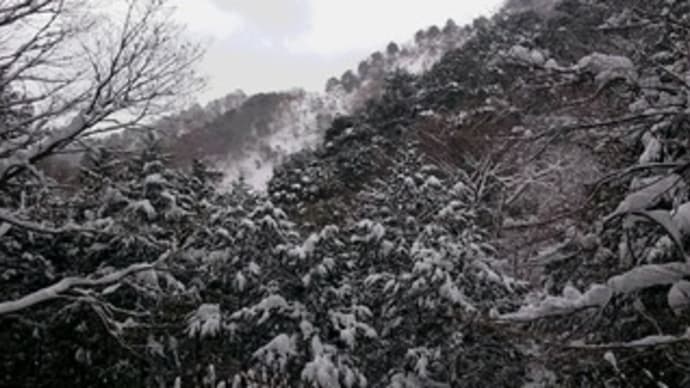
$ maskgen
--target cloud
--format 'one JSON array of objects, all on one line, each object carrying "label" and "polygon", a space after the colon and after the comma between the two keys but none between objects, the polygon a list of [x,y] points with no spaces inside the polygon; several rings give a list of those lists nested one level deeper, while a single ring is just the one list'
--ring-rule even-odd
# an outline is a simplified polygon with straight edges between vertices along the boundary
[{"label": "cloud", "polygon": [[177,8],[176,15],[177,19],[186,24],[191,33],[207,38],[220,39],[226,39],[244,28],[245,21],[239,13],[220,8],[213,0],[175,0],[171,2]]},{"label": "cloud", "polygon": [[417,29],[427,27],[434,24],[442,26],[449,17],[460,23],[467,23],[477,16],[488,14],[495,9],[504,1],[500,0],[474,1],[450,0],[426,0],[422,3],[415,1],[383,0],[358,0],[338,1],[310,0],[311,14],[310,28],[303,34],[295,39],[288,40],[288,47],[295,52],[310,52],[328,55],[362,49],[378,49],[390,40],[400,42],[409,40]]},{"label": "cloud", "polygon": [[181,21],[189,24],[191,31],[201,36],[213,38],[200,70],[209,76],[209,86],[202,100],[219,97],[239,87],[249,93],[285,89],[299,86],[311,90],[322,90],[328,77],[340,75],[376,50],[383,50],[389,41],[408,42],[418,29],[436,25],[442,26],[448,18],[452,18],[459,24],[464,24],[481,15],[487,15],[504,0],[471,1],[467,0],[427,0],[423,1],[372,0],[171,0],[179,4]]},{"label": "cloud", "polygon": [[260,33],[277,37],[281,35],[293,35],[301,33],[306,29],[309,23],[310,15],[310,7],[309,0],[213,0],[214,4],[221,9],[227,11],[240,15],[249,24]]},{"label": "cloud", "polygon": [[249,93],[283,90],[300,87],[310,90],[323,90],[328,77],[341,74],[344,70],[356,64],[363,54],[355,56],[356,60],[350,57],[316,58],[310,54],[293,54],[279,48],[255,47],[251,49],[239,49],[235,46],[221,50],[215,44],[208,52],[201,68],[203,72],[210,75],[207,96],[212,97],[221,96],[235,89],[240,88]]}]

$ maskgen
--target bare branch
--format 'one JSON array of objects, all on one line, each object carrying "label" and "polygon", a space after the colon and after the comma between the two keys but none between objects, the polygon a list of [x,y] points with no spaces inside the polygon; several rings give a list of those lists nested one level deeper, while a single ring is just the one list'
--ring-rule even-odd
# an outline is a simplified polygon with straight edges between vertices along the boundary
[{"label": "bare branch", "polygon": [[50,11],[49,6],[57,1],[52,0],[33,1],[31,0],[24,0],[16,4],[0,9],[0,26],[6,26],[14,23],[19,20],[31,15],[48,12]]},{"label": "bare branch", "polygon": [[17,227],[36,232],[46,234],[60,234],[74,232],[99,232],[96,230],[79,227],[75,225],[67,225],[60,228],[54,228],[48,227],[29,221],[22,220],[15,216],[5,211],[0,209],[0,221]]},{"label": "bare branch", "polygon": [[29,114],[4,124],[0,137],[23,139],[21,143],[13,143],[12,147],[4,147],[0,159],[0,187],[25,170],[31,165],[63,149],[75,141],[97,134],[139,126],[163,112],[187,93],[195,91],[200,84],[193,67],[203,52],[200,46],[186,42],[183,31],[171,18],[171,9],[165,0],[122,0],[125,6],[121,21],[101,20],[97,24],[89,13],[75,6],[80,0],[44,0],[37,3],[33,1],[11,2],[0,9],[0,21],[5,20],[7,29],[29,19],[38,21],[37,27],[31,27],[20,42],[11,44],[9,50],[0,49],[0,92],[17,90],[19,94],[7,102],[6,109],[18,109],[29,106],[34,110]]},{"label": "bare branch", "polygon": [[601,344],[588,344],[575,342],[567,345],[566,348],[588,350],[601,350],[624,349],[638,349],[662,346],[676,345],[677,344],[690,342],[690,330],[682,335],[677,336],[667,335],[653,335],[632,341],[626,342],[617,342]]},{"label": "bare branch", "polygon": [[130,275],[149,270],[154,269],[154,266],[150,264],[139,263],[98,278],[80,277],[68,277],[52,285],[15,300],[0,303],[0,316],[20,311],[48,301],[62,297],[64,293],[78,287],[93,287],[106,286],[117,282]]}]

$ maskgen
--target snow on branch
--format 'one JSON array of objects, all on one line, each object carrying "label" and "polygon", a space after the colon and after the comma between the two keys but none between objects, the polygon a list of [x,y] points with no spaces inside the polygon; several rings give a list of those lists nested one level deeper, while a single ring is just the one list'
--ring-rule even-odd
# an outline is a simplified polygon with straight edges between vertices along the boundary
[{"label": "snow on branch", "polygon": [[497,318],[504,321],[528,322],[544,318],[572,314],[590,308],[601,307],[608,303],[613,295],[613,291],[609,287],[602,285],[593,285],[587,292],[583,293],[573,287],[566,287],[562,296],[548,296],[544,299],[536,303],[521,307],[518,311],[510,313],[502,314]]},{"label": "snow on branch", "polygon": [[[640,266],[618,275],[612,277],[604,284],[594,284],[584,293],[571,286],[566,286],[561,296],[548,296],[534,303],[522,306],[518,311],[499,315],[498,319],[505,321],[528,322],[549,317],[572,314],[590,308],[601,308],[608,304],[613,296],[629,294],[655,286],[666,285],[671,286],[681,281],[690,274],[690,263],[682,262],[675,262],[664,264],[652,264]],[[687,300],[675,290],[668,302],[672,308],[678,308],[688,304]]]},{"label": "snow on branch", "polygon": [[154,265],[142,263],[138,263],[98,278],[82,277],[71,277],[65,278],[52,285],[29,294],[16,300],[3,302],[0,303],[0,316],[21,311],[41,303],[61,297],[66,292],[77,287],[94,287],[110,285],[117,282],[130,275],[145,271],[154,269]]},{"label": "snow on branch", "polygon": [[58,234],[74,232],[98,232],[97,230],[82,228],[76,225],[70,224],[57,228],[48,227],[34,222],[22,220],[11,214],[1,209],[0,210],[0,221],[7,224],[32,231],[45,234]]},{"label": "snow on branch", "polygon": [[595,350],[624,349],[636,349],[677,344],[679,343],[690,342],[690,328],[688,328],[685,333],[679,336],[667,335],[652,335],[628,342],[617,342],[601,344],[585,344],[578,341],[570,343],[567,347],[572,349]]}]

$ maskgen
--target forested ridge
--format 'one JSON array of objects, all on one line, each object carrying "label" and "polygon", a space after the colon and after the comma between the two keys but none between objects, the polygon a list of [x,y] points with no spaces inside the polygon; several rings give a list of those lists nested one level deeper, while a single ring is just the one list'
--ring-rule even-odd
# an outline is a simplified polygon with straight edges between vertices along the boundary
[{"label": "forested ridge", "polygon": [[[95,35],[97,12],[76,12],[71,1],[0,1],[0,36],[25,17],[40,23],[23,45],[0,46],[0,246],[0,387],[114,386],[171,387],[673,387],[690,386],[689,342],[690,272],[687,241],[690,234],[689,175],[690,6],[687,2],[610,0],[508,1],[501,11],[463,27],[432,28],[416,34],[417,43],[438,37],[438,58],[418,73],[400,66],[358,69],[358,75],[375,74],[376,81],[345,90],[355,73],[327,82],[333,98],[353,98],[307,129],[310,147],[281,153],[265,191],[249,186],[244,179],[229,180],[217,160],[202,160],[204,147],[230,148],[254,136],[235,129],[282,104],[284,94],[249,97],[239,92],[216,107],[218,114],[202,124],[176,125],[172,114],[151,131],[151,119],[198,89],[199,77],[192,69],[201,48],[183,40],[160,1],[132,1],[122,14],[125,21]],[[45,160],[70,152],[81,155],[74,177],[60,181],[45,172]],[[73,39],[84,41],[81,57],[53,55]],[[400,54],[401,48],[390,44],[385,54],[371,56],[369,64]],[[42,69],[61,63],[64,73]],[[83,67],[64,67],[69,59]]]}]

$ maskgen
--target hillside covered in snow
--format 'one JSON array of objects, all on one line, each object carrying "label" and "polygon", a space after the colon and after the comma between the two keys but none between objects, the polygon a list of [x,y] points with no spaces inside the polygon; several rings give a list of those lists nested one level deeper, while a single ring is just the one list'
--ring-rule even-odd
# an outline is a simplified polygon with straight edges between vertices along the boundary
[{"label": "hillside covered in snow", "polygon": [[[382,51],[374,52],[367,58],[359,62],[356,69],[347,70],[339,77],[333,77],[327,81],[323,92],[309,92],[299,89],[246,96],[242,91],[236,91],[203,106],[198,105],[159,121],[156,126],[165,138],[170,153],[178,166],[189,166],[194,159],[202,159],[225,172],[225,187],[241,177],[254,189],[265,190],[276,166],[285,161],[288,156],[303,150],[316,148],[322,141],[326,131],[335,117],[350,114],[364,105],[367,100],[377,98],[382,92],[387,78],[398,71],[419,75],[432,67],[448,50],[459,48],[472,33],[470,26],[461,28],[450,18],[442,28],[435,26],[417,32],[412,40],[403,44],[392,42]],[[114,141],[122,146],[131,146],[133,134],[127,134]]]},{"label": "hillside covered in snow", "polygon": [[[393,44],[329,83],[323,94],[294,91],[247,96],[240,92],[157,123],[163,135],[146,132],[126,154],[115,152],[123,138],[110,138],[86,150],[72,184],[59,184],[32,166],[42,150],[79,140],[76,134],[55,145],[48,134],[36,146],[22,149],[27,138],[6,134],[8,146],[0,145],[0,372],[0,387],[94,386],[191,387],[435,387],[685,387],[690,385],[690,257],[690,172],[690,4],[682,1],[592,0],[511,0],[496,14],[461,27],[452,23],[419,31],[410,46]],[[14,108],[17,94],[0,93],[0,124],[23,123],[33,112]]]}]

